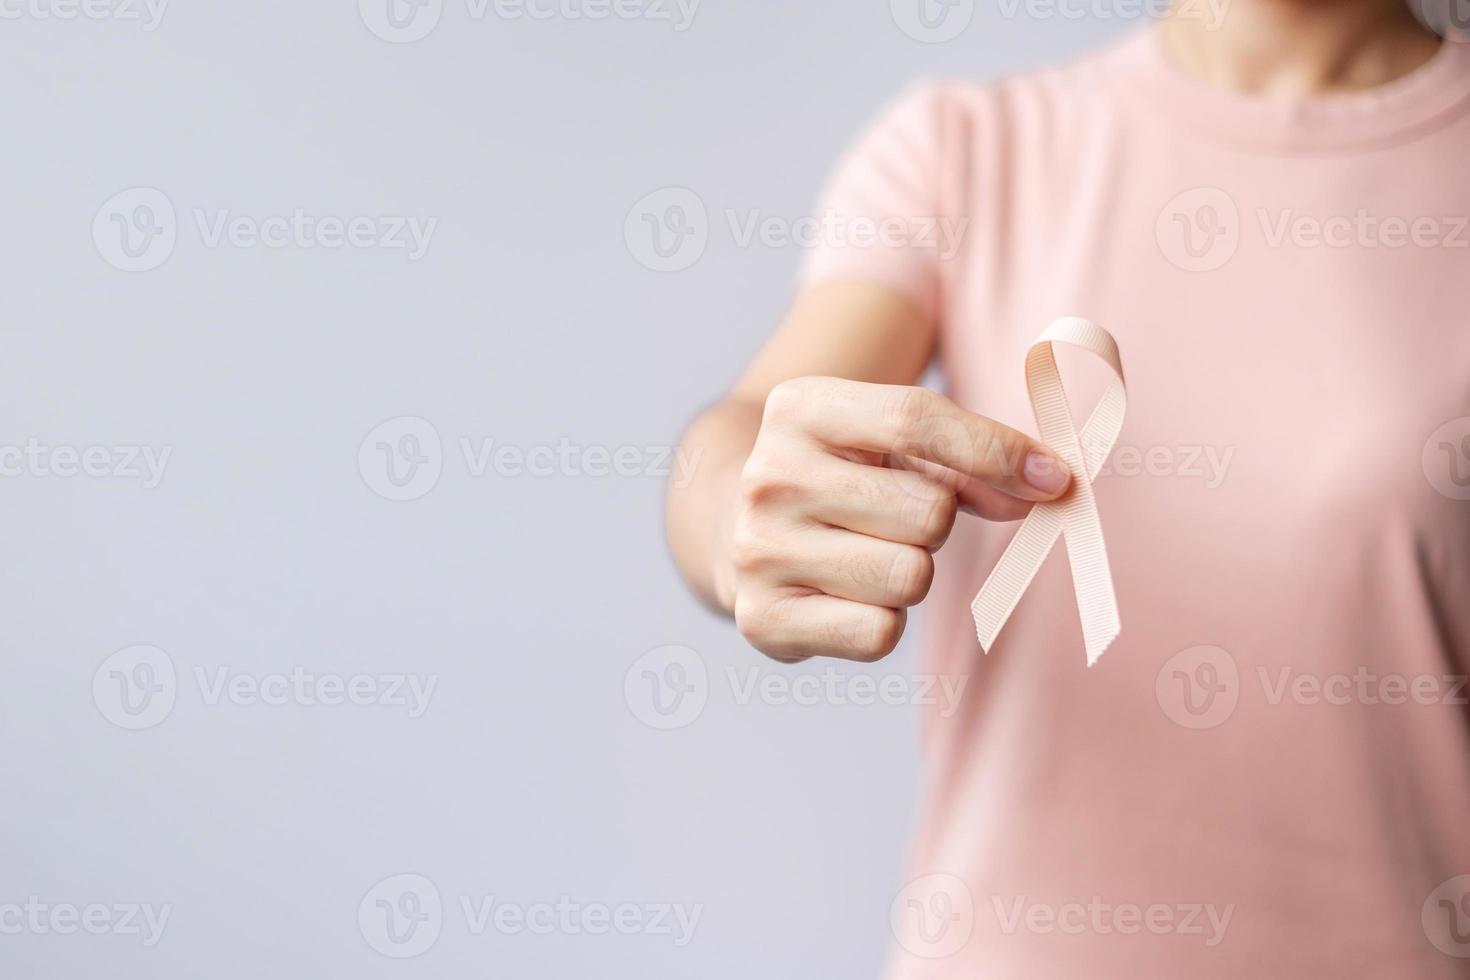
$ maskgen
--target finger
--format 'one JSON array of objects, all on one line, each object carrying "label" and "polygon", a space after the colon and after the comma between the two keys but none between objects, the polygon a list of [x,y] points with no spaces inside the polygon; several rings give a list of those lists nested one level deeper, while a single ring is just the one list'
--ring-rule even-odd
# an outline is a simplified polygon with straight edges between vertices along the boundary
[{"label": "finger", "polygon": [[1034,502],[1016,497],[982,482],[933,463],[912,457],[894,455],[888,458],[890,467],[914,470],[930,482],[938,484],[958,497],[958,508],[990,521],[1007,522],[1024,518],[1034,506]]},{"label": "finger", "polygon": [[883,540],[934,550],[943,544],[953,526],[958,507],[956,493],[941,482],[907,469],[864,465],[835,459],[830,466],[823,467],[812,477],[818,490],[805,512],[808,517],[826,524]]},{"label": "finger", "polygon": [[828,446],[898,454],[924,459],[977,479],[1024,500],[1051,500],[1063,494],[1071,480],[1065,463],[1037,440],[1005,425],[964,410],[938,393],[919,387],[890,386],[831,379],[800,379],[778,386],[767,401],[767,415],[789,414],[799,419],[805,431]]},{"label": "finger", "polygon": [[818,655],[863,662],[873,662],[893,651],[902,635],[906,620],[905,610],[867,605],[823,594],[752,590],[738,595],[734,612],[739,629],[757,649],[782,662],[798,662]]},{"label": "finger", "polygon": [[773,585],[814,589],[832,596],[867,604],[899,608],[915,605],[923,600],[932,584],[934,567],[932,555],[923,548],[879,539],[837,528],[817,526],[791,536],[786,545],[783,565]]},{"label": "finger", "polygon": [[959,508],[987,520],[995,522],[1017,521],[1026,517],[1036,505],[1035,501],[1023,500],[978,481],[971,482],[959,492]]}]

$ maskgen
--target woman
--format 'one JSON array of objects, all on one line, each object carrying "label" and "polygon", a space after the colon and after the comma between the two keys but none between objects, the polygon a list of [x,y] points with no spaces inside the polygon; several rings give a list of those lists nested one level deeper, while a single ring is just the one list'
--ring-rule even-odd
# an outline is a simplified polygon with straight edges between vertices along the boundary
[{"label": "woman", "polygon": [[[926,670],[970,677],[959,712],[926,718],[927,787],[909,883],[894,905],[893,977],[1421,978],[1470,976],[1470,723],[1464,681],[1470,644],[1470,180],[1470,46],[1437,36],[1398,0],[1236,0],[1216,23],[1183,6],[1152,28],[1080,63],[987,85],[923,85],[896,102],[841,162],[825,198],[829,227],[909,228],[865,247],[830,232],[812,255],[791,313],[732,391],[690,427],[686,442],[704,452],[699,479],[669,496],[671,547],[692,588],[728,614],[756,648],[785,663],[821,656],[876,662],[896,646],[909,608],[927,597]],[[1039,332],[1061,315],[1088,317],[1116,336],[1127,377],[1127,418],[1118,444],[1093,484],[1123,627],[1103,658],[1088,668],[1066,548],[1055,547],[985,656],[966,608],[1035,501],[1069,500],[1083,482],[1035,432],[1022,366]],[[1063,380],[1079,425],[1103,391],[1094,360],[1063,359]],[[937,356],[950,398],[912,387]]]}]

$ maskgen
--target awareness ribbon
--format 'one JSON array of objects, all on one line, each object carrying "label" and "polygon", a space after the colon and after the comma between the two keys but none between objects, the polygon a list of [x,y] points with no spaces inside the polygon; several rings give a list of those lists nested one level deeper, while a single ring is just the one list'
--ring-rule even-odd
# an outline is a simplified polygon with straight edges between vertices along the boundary
[{"label": "awareness ribbon", "polygon": [[[1035,504],[977,595],[971,607],[981,648],[988,651],[1060,535],[1067,548],[1089,666],[1096,662],[1119,633],[1121,627],[1107,554],[1092,483],[1119,437],[1126,409],[1126,388],[1116,341],[1103,327],[1082,318],[1065,317],[1054,321],[1029,349],[1026,359],[1027,387],[1042,441],[1065,461],[1074,477],[1071,489],[1060,501]],[[1054,355],[1053,344],[1062,342],[1085,350],[1106,362],[1114,376],[1079,434],[1074,427]]]}]

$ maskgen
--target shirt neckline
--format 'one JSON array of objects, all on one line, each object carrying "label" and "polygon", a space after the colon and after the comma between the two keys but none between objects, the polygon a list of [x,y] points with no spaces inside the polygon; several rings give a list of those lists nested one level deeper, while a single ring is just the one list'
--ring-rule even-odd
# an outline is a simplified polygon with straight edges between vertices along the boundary
[{"label": "shirt neckline", "polygon": [[1104,72],[1133,89],[1133,94],[1192,129],[1246,147],[1291,152],[1331,152],[1398,142],[1442,126],[1470,107],[1470,43],[1447,39],[1431,59],[1406,75],[1378,87],[1360,91],[1299,98],[1263,96],[1221,89],[1188,73],[1169,60],[1160,30],[1155,25],[1130,36],[1103,57]]}]

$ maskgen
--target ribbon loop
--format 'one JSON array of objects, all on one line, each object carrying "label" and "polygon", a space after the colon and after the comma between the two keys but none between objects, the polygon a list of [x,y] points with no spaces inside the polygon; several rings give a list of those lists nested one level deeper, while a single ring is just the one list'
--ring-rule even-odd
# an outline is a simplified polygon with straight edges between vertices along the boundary
[{"label": "ribbon loop", "polygon": [[[1126,408],[1126,386],[1116,341],[1103,327],[1082,318],[1067,317],[1053,322],[1030,348],[1025,362],[1028,391],[1042,441],[1065,461],[1073,474],[1073,487],[1060,501],[1037,504],[1030,512],[977,595],[971,607],[981,648],[988,651],[1060,535],[1065,538],[1089,666],[1097,661],[1121,630],[1111,574],[1092,483],[1120,435]],[[1054,355],[1055,343],[1065,343],[1088,351],[1105,362],[1114,374],[1080,433],[1074,427]]]}]

